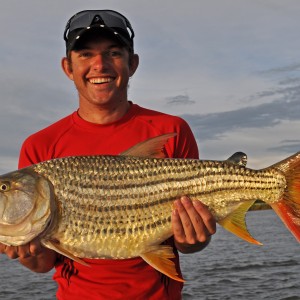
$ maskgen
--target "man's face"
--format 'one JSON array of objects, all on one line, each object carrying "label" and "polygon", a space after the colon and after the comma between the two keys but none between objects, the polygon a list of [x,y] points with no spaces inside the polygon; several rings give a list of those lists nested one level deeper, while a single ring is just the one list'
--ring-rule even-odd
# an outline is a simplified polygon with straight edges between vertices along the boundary
[{"label": "man's face", "polygon": [[127,101],[127,90],[129,78],[136,71],[138,58],[133,55],[130,62],[128,50],[120,45],[116,40],[105,37],[100,38],[90,37],[81,44],[79,50],[71,51],[70,61],[68,63],[68,71],[65,71],[69,78],[73,80],[78,91],[81,104],[95,105],[99,106],[116,105],[123,101]]}]

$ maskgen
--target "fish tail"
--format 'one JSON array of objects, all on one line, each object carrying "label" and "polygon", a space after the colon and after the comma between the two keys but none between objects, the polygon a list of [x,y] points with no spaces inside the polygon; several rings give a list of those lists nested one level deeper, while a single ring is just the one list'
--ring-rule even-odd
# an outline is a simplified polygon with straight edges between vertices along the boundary
[{"label": "fish tail", "polygon": [[281,219],[286,226],[296,238],[299,243],[300,241],[300,151],[294,155],[280,162],[273,166],[281,171],[285,174],[286,182],[286,186],[285,191],[280,201],[276,203],[270,205]]}]

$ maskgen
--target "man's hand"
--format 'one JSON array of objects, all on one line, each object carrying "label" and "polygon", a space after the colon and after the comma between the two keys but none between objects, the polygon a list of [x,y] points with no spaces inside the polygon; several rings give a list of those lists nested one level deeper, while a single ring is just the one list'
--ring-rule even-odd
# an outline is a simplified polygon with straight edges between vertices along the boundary
[{"label": "man's hand", "polygon": [[0,243],[0,254],[6,254],[9,258],[14,259],[18,258],[20,263],[31,270],[35,272],[43,273],[50,271],[54,267],[57,257],[57,253],[50,249],[43,247],[38,239],[34,239],[34,240],[25,245],[19,246],[8,246]]},{"label": "man's hand", "polygon": [[10,258],[13,259],[19,258],[22,259],[27,258],[31,256],[36,256],[42,252],[42,246],[39,241],[39,240],[36,239],[27,244],[20,246],[8,246],[1,243],[0,244],[0,253],[5,254]]},{"label": "man's hand", "polygon": [[188,197],[184,196],[174,202],[174,208],[172,216],[172,224],[174,236],[175,244],[178,250],[183,253],[191,253],[202,250],[210,241],[211,237],[216,231],[216,222],[213,216],[205,205],[198,200],[194,201],[190,200]]}]

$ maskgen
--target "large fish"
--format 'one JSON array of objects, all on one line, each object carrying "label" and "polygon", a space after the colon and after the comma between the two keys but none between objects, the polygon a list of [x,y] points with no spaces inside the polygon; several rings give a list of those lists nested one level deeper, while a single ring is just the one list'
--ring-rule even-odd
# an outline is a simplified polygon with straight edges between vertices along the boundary
[{"label": "large fish", "polygon": [[27,243],[36,237],[40,238],[43,245],[79,262],[84,263],[80,258],[112,258],[116,259],[141,257],[155,268],[170,277],[181,281],[170,258],[174,256],[172,247],[160,244],[172,235],[171,216],[173,201],[182,195],[188,195],[194,200],[199,199],[206,204],[220,225],[248,242],[259,244],[247,231],[245,223],[245,215],[247,211],[258,198],[272,207],[294,235],[300,242],[300,152],[281,162],[262,170],[246,169],[243,155],[237,154],[225,161],[211,161],[188,159],[157,158],[163,146],[174,134],[167,134],[141,143],[118,156],[82,156],[62,158],[47,161],[0,176],[0,243],[17,246]]}]

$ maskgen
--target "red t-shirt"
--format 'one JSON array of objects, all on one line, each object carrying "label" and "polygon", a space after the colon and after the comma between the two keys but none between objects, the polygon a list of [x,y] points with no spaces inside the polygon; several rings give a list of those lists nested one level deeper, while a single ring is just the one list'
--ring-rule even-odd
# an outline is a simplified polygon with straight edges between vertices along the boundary
[{"label": "red t-shirt", "polygon": [[[50,159],[68,156],[83,155],[111,154],[116,155],[145,140],[166,133],[176,132],[177,136],[169,140],[165,147],[166,152],[168,157],[177,158],[198,158],[198,149],[194,137],[188,124],[181,118],[142,108],[136,104],[132,104],[127,114],[115,123],[101,125],[90,123],[80,118],[77,111],[46,128],[32,135],[25,140],[20,153],[19,168],[21,168]],[[62,256],[55,266],[56,271],[53,277],[58,284],[57,298],[74,300],[125,299],[155,299],[159,300],[168,299],[172,300],[181,299],[182,283],[170,279],[153,268],[140,258],[116,260],[110,259],[83,259],[92,267],[86,267]],[[175,257],[174,261],[179,274],[181,275],[177,250],[174,248]],[[172,238],[165,242],[174,246]]]}]

